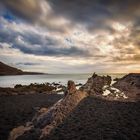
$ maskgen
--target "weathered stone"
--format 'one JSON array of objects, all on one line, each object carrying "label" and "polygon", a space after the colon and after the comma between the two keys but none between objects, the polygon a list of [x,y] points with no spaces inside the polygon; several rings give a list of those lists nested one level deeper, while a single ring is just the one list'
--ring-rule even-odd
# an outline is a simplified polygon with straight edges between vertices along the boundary
[{"label": "weathered stone", "polygon": [[[77,90],[76,91],[75,83],[72,81],[68,81],[67,94],[65,97],[60,100],[49,109],[48,110],[43,108],[42,110],[41,108],[35,116],[30,123],[32,127],[28,132],[29,125],[27,125],[20,130],[20,133],[17,132],[19,131],[14,131],[14,135],[13,132],[14,129],[13,129],[10,135],[10,136],[9,140],[20,140],[20,138],[23,140],[31,139],[32,140],[31,137],[32,135],[33,137],[36,136],[39,140],[39,138],[43,138],[47,136],[52,130],[53,129],[63,121],[72,111],[78,104],[81,100],[87,96],[88,95],[84,92]],[[18,130],[20,129],[16,128],[14,128]]]},{"label": "weathered stone", "polygon": [[76,88],[74,81],[70,81],[72,80],[68,81],[67,86],[67,90],[65,92],[65,97],[68,93],[69,94],[75,93],[77,89]]},{"label": "weathered stone", "polygon": [[72,93],[76,91],[76,87],[74,81],[68,81],[67,88],[68,92],[71,93]]},{"label": "weathered stone", "polygon": [[113,84],[114,87],[119,89],[120,91],[124,92],[126,96],[128,96],[129,99],[134,100],[140,100],[140,74],[136,73],[133,73],[129,74],[119,79],[118,81]]},{"label": "weathered stone", "polygon": [[85,85],[83,85],[80,89],[80,90],[85,91],[90,95],[97,95],[97,96],[102,94],[103,92],[103,87],[106,85],[110,85],[111,83],[111,77],[109,76],[98,76],[98,75],[94,73],[92,76],[92,77],[89,78]]},{"label": "weathered stone", "polygon": [[24,127],[26,126],[20,126],[18,127],[13,129],[10,133],[9,140],[16,140],[19,136],[23,135],[26,131],[28,131],[33,127],[29,126]]}]

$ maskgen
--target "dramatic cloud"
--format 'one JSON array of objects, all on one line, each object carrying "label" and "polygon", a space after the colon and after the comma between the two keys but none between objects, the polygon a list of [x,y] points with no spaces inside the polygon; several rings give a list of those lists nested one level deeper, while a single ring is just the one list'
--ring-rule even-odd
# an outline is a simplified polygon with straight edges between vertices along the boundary
[{"label": "dramatic cloud", "polygon": [[[139,0],[116,0],[118,1],[110,0],[40,0],[0,0],[0,50],[1,54],[0,59],[6,62],[12,63],[20,68],[29,70],[36,69],[36,71],[61,72],[71,72],[72,68],[75,72],[77,71],[90,72],[94,71],[103,72],[121,72],[120,68],[127,72],[138,71],[140,68],[140,4]],[[47,69],[43,66],[47,64]],[[18,56],[18,61],[15,57]]]},{"label": "dramatic cloud", "polygon": [[[14,28],[12,27],[16,25],[15,24],[8,27],[9,26],[5,26],[5,24],[9,24],[4,19],[0,19],[2,28],[0,31],[0,42],[4,43],[5,42],[11,44],[11,47],[14,48],[18,49],[24,53],[38,55],[57,56],[82,56],[86,57],[90,56],[90,54],[87,50],[73,46],[74,44],[73,45],[64,47],[63,45],[62,39],[59,38],[59,40],[46,34],[45,35],[41,33],[33,31],[31,32],[30,26],[28,26],[28,30],[25,30],[23,26],[22,29],[23,30],[17,31],[16,27]],[[18,23],[16,26],[18,27]]]},{"label": "dramatic cloud", "polygon": [[46,25],[48,28],[60,30],[67,30],[67,27],[63,27],[63,29],[60,29],[61,24],[66,25],[72,28],[73,24],[77,24],[77,22],[84,25],[87,28],[91,31],[92,30],[96,30],[102,28],[112,31],[112,28],[110,27],[110,23],[115,20],[123,22],[128,22],[133,20],[137,25],[140,11],[140,4],[139,0],[123,0],[125,1],[119,0],[116,1],[112,0],[105,0],[107,1],[101,0],[70,0],[23,0],[11,0],[13,1],[5,0],[6,1],[1,0],[1,4],[9,10],[19,17],[21,17],[31,22],[40,23],[42,24],[40,25]]}]

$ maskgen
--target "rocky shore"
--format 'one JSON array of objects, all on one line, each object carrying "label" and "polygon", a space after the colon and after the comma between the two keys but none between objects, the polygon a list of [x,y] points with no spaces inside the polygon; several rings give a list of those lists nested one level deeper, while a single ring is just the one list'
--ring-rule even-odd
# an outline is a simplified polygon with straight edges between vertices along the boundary
[{"label": "rocky shore", "polygon": [[79,89],[86,92],[89,94],[89,95],[100,98],[112,101],[116,100],[117,101],[131,101],[129,102],[140,100],[140,74],[130,74],[126,75],[123,77],[119,79],[113,84],[111,84],[112,82],[112,80],[110,76],[98,76],[98,75],[94,73],[92,77],[90,77],[86,83]]},{"label": "rocky shore", "polygon": [[129,99],[134,100],[134,101],[137,100],[139,101],[140,99],[140,74],[130,73],[132,74],[129,74],[120,79],[116,80],[118,81],[114,83],[113,86],[123,92],[124,92],[125,95],[129,97]]},{"label": "rocky shore", "polygon": [[48,83],[40,84],[32,83],[29,85],[17,85],[13,88],[2,88],[1,86],[0,91],[0,96],[5,96],[18,95],[22,95],[37,94],[41,94],[39,93],[48,94],[55,94],[63,91],[67,88],[66,87],[60,84],[56,83]]},{"label": "rocky shore", "polygon": [[[49,107],[38,108],[33,118],[21,124],[17,127],[13,128],[9,135],[9,140],[63,140],[61,139],[70,140],[92,140],[93,138],[96,140],[111,139],[109,140],[127,139],[125,140],[133,139],[138,140],[140,137],[140,118],[139,120],[140,112],[140,78],[140,74],[129,74],[120,79],[116,79],[116,83],[112,84],[112,80],[110,76],[99,76],[94,73],[93,76],[88,79],[87,82],[78,89],[76,87],[74,81],[68,81],[67,88],[62,86],[61,89],[54,87],[58,84],[49,85],[48,89],[52,89],[48,93],[42,95],[47,95],[55,96],[59,94],[50,94],[55,89],[56,92],[59,89],[63,91],[64,93],[60,100],[56,102],[53,106]],[[20,89],[22,87],[18,85],[14,88]],[[35,90],[39,90],[39,87],[33,86]],[[45,88],[42,88],[43,93]]]},{"label": "rocky shore", "polygon": [[[64,94],[64,93],[66,90],[66,86],[61,84],[62,83],[58,83],[52,82],[54,83],[44,83],[42,84],[32,83],[29,85],[23,85],[19,84],[14,86],[14,88],[8,88],[0,87],[0,96],[5,96],[20,95],[38,94],[42,93],[43,94]],[[80,83],[75,85],[77,86],[76,87],[78,88],[82,86],[82,84]]]}]

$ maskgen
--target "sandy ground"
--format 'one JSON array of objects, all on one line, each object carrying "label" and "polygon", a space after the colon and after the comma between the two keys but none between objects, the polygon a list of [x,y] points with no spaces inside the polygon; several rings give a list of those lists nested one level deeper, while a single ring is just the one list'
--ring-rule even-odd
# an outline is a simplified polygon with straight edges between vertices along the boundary
[{"label": "sandy ground", "polygon": [[25,122],[30,121],[34,115],[36,111],[35,108],[38,107],[49,107],[53,105],[55,103],[61,98],[62,98],[62,95],[52,94],[46,95],[48,94],[43,94],[39,93],[41,94],[22,95],[12,96],[1,96],[0,99],[0,140],[7,140],[9,133],[12,129],[20,125],[25,124]]},{"label": "sandy ground", "polygon": [[54,129],[48,137],[42,140],[139,140],[140,138],[140,102],[128,102],[110,101],[94,98],[96,97],[88,97],[84,99],[83,99],[70,115],[66,118],[64,122]]}]

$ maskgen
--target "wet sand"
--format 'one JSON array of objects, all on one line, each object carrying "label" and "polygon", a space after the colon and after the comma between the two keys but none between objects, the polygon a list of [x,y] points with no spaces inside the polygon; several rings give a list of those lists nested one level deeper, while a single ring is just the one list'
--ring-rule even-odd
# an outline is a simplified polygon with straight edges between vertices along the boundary
[{"label": "wet sand", "polygon": [[0,140],[7,140],[9,133],[12,129],[20,125],[26,124],[25,123],[25,122],[30,121],[35,114],[36,112],[35,108],[38,107],[49,107],[53,105],[55,103],[60,99],[62,98],[62,95],[52,94],[44,94],[39,93],[39,94],[22,95],[12,96],[1,96],[0,99]]}]

